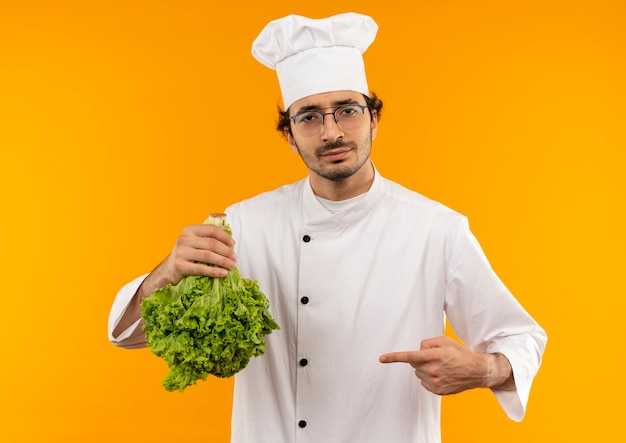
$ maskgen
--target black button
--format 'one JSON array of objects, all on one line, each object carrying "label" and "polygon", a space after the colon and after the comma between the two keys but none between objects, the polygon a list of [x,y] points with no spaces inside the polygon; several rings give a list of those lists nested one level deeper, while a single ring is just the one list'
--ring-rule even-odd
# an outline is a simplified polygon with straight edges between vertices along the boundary
[{"label": "black button", "polygon": [[304,235],[303,237],[303,241],[307,243],[310,242],[311,238],[309,235]]},{"label": "black button", "polygon": [[298,422],[298,426],[301,428],[302,428],[306,427],[307,423],[305,422],[307,421],[301,420]]},{"label": "black button", "polygon": [[306,296],[305,296],[301,298],[301,303],[303,304],[307,304],[309,302],[309,298]]},{"label": "black button", "polygon": [[304,358],[299,361],[300,366],[306,366],[308,364],[308,360]]}]

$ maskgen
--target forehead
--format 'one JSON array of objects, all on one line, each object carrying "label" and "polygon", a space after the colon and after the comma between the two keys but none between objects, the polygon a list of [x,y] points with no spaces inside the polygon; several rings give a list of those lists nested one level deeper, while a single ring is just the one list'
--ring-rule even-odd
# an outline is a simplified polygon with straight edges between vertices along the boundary
[{"label": "forehead", "polygon": [[294,102],[290,108],[293,115],[303,109],[319,109],[336,106],[348,103],[359,103],[363,101],[361,93],[352,91],[334,91],[311,95]]}]

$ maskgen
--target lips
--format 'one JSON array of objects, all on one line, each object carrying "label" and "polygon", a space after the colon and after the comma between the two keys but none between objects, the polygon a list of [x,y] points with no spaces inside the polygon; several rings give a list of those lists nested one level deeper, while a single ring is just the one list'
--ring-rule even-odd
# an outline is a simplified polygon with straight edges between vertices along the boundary
[{"label": "lips", "polygon": [[322,157],[329,160],[334,161],[342,160],[343,159],[350,153],[351,149],[349,148],[345,148],[341,149],[336,149],[328,151],[322,154]]}]

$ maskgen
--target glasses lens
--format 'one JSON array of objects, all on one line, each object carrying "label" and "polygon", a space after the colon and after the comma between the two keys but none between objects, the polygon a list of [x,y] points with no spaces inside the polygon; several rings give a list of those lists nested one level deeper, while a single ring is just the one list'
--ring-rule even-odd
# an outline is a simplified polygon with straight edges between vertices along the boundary
[{"label": "glasses lens", "polygon": [[300,134],[307,137],[318,134],[320,131],[322,126],[323,116],[321,112],[315,111],[311,111],[298,114],[295,118],[294,122]]},{"label": "glasses lens", "polygon": [[353,130],[359,127],[363,120],[364,112],[364,107],[357,105],[347,105],[336,108],[333,112],[324,113],[320,111],[309,111],[300,113],[293,117],[293,121],[299,133],[303,136],[307,137],[319,135],[322,131],[322,127],[327,117],[333,119],[342,130],[347,131]]},{"label": "glasses lens", "polygon": [[354,105],[348,105],[336,109],[335,112],[336,119],[341,129],[349,131],[358,128],[362,122],[362,118],[364,114],[364,109],[358,106]]}]

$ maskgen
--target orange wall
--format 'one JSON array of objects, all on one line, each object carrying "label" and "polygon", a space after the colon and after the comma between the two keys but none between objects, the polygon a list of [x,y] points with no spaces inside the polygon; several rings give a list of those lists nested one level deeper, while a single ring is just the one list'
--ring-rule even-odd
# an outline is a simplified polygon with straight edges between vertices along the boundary
[{"label": "orange wall", "polygon": [[250,2],[168,1],[50,1],[22,0],[0,4],[0,193],[2,200],[1,258],[2,280],[0,442],[228,441],[231,381],[212,379],[181,394],[165,392],[160,385],[165,365],[146,350],[126,351],[109,345],[106,335],[108,308],[119,286],[150,269],[167,253],[184,225],[198,222],[232,202],[298,179],[306,173],[299,160],[273,129],[279,93],[275,76],[250,56],[250,44],[267,21],[292,12],[319,17],[353,9],[373,16],[381,26],[377,40],[366,54],[370,86],[386,103],[373,156],[383,174],[469,215],[471,225],[500,276],[551,336],[542,369],[536,381],[524,423],[509,422],[489,392],[470,392],[444,399],[444,442],[570,442],[611,441],[624,432],[622,410],[611,401],[626,396],[622,367],[615,362],[622,349],[624,294],[626,119],[626,3],[617,0],[397,1],[325,2]]}]

